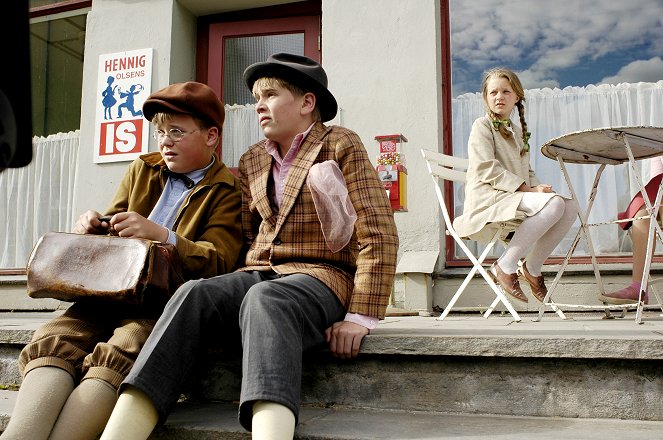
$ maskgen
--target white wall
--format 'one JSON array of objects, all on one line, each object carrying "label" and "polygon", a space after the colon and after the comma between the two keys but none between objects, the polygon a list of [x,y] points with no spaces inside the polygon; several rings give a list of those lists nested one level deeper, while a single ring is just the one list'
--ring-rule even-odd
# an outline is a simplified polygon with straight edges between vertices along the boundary
[{"label": "white wall", "polygon": [[436,150],[441,142],[442,132],[439,0],[322,0],[322,62],[330,81],[330,87],[343,111],[343,124],[360,135],[373,162],[380,151],[374,136],[399,133],[407,138],[409,142],[401,144],[408,168],[408,212],[395,213],[401,243],[399,251],[440,250],[440,219],[433,187],[420,154],[421,147]]},{"label": "white wall", "polygon": [[[99,55],[136,49],[153,48],[152,92],[172,82],[188,80],[195,78],[195,17],[182,8],[173,0],[95,0],[87,18],[81,121],[81,142],[74,208],[74,212],[79,213],[92,209],[103,212],[109,204],[129,162],[93,164],[93,151],[95,123],[95,105],[97,98],[97,80]],[[156,150],[156,143],[150,137],[150,150]],[[171,65],[171,57],[178,60]]]}]

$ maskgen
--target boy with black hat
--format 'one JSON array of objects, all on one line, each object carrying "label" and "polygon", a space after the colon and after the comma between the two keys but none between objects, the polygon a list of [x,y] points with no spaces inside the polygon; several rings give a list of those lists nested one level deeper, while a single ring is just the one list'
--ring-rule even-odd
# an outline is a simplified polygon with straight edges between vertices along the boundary
[{"label": "boy with black hat", "polygon": [[[160,151],[143,155],[130,165],[104,218],[101,213],[91,210],[81,215],[73,229],[77,233],[106,234],[111,230],[119,236],[142,238],[174,244],[179,257],[183,279],[195,279],[229,272],[235,267],[241,247],[241,194],[238,181],[215,154],[225,116],[223,104],[211,88],[201,83],[187,82],[168,86],[150,95],[143,105],[143,115],[157,127],[154,132]],[[24,377],[11,420],[1,439],[44,439],[88,440],[96,437],[103,430],[117,398],[117,389],[131,368],[139,351],[153,327],[164,304],[147,304],[140,307],[104,304],[74,303],[66,312],[37,330],[32,341],[22,351],[19,362]]]},{"label": "boy with black hat", "polygon": [[240,159],[239,169],[242,192],[242,222],[247,252],[244,267],[231,274],[186,283],[173,296],[121,390],[122,394],[101,439],[146,439],[156,424],[164,421],[194,370],[192,362],[205,346],[205,338],[241,339],[243,352],[239,422],[258,439],[292,439],[298,416],[300,400],[302,352],[328,342],[331,354],[346,359],[357,355],[363,338],[384,316],[394,277],[398,240],[392,212],[385,192],[358,136],[346,128],[322,125],[337,114],[337,102],[327,88],[327,76],[320,65],[307,57],[277,53],[264,62],[248,66],[243,78],[257,99],[256,110],[266,139],[252,146]]}]

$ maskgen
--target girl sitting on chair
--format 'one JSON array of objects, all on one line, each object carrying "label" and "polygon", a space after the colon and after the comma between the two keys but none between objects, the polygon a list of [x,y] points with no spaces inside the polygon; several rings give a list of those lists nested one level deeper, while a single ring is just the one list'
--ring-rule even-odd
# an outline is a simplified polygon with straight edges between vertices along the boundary
[{"label": "girl sitting on chair", "polygon": [[[543,263],[567,233],[579,212],[576,200],[569,200],[555,193],[550,185],[539,182],[530,166],[530,157],[528,140],[530,136],[525,119],[524,90],[516,73],[504,68],[497,68],[486,71],[482,84],[482,93],[487,114],[474,121],[468,143],[468,167],[463,214],[454,220],[454,227],[463,238],[489,243],[503,222],[521,221],[504,252],[490,269],[493,279],[505,293],[522,302],[529,302],[519,284],[519,276],[530,285],[532,294],[537,300],[543,302],[547,291],[541,271]],[[518,110],[520,126],[512,124],[510,117],[515,106]],[[522,266],[517,265],[521,258],[525,259]]]}]

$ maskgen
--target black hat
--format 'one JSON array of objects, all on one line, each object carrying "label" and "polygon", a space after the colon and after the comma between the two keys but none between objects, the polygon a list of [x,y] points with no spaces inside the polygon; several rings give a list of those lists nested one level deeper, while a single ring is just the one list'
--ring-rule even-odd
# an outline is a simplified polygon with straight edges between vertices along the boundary
[{"label": "black hat", "polygon": [[243,74],[243,78],[250,91],[253,89],[253,85],[257,79],[265,77],[273,77],[283,79],[307,92],[312,92],[316,97],[317,105],[320,111],[322,123],[334,119],[338,108],[336,100],[327,88],[328,84],[327,75],[319,63],[307,57],[288,53],[278,53],[270,56],[266,61],[253,64],[246,68]]},{"label": "black hat", "polygon": [[215,93],[209,86],[201,83],[190,81],[191,82],[178,83],[172,84],[158,91],[153,93],[147,98],[142,107],[144,116],[147,120],[151,121],[155,114],[161,112],[174,112],[193,115],[206,121],[222,130],[225,114],[224,106]]}]

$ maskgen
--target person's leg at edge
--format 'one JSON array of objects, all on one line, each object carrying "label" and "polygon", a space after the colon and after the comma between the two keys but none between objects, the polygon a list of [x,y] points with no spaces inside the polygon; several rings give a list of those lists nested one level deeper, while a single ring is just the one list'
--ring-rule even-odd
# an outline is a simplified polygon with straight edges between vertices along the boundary
[{"label": "person's leg at edge", "polygon": [[237,272],[203,280],[189,281],[179,288],[168,303],[135,362],[131,371],[120,387],[120,396],[101,438],[105,440],[115,439],[120,440],[139,438],[134,436],[132,428],[123,423],[122,414],[131,413],[133,406],[145,408],[154,407],[158,418],[153,424],[150,418],[147,426],[150,431],[158,424],[164,421],[193,374],[198,356],[209,340],[215,340],[221,335],[230,340],[239,338],[237,319],[242,298],[250,286],[262,280],[259,272]]},{"label": "person's leg at edge", "polygon": [[335,322],[343,319],[345,311],[337,297],[324,283],[308,275],[294,274],[257,284],[248,291],[240,310],[240,324],[242,332],[243,357],[242,364],[242,386],[240,400],[239,420],[244,428],[255,433],[254,416],[258,414],[254,408],[257,402],[270,402],[282,406],[293,414],[293,419],[289,419],[285,432],[276,431],[280,426],[261,424],[258,431],[263,438],[284,438],[295,430],[299,412],[302,372],[302,353],[309,349],[322,346],[325,342],[325,330]]},{"label": "person's leg at edge", "polygon": [[278,403],[266,401],[259,401],[254,403],[253,407],[252,430],[252,440],[290,440],[294,437],[295,423],[295,416],[293,412],[285,406]]},{"label": "person's leg at edge", "polygon": [[[605,297],[634,302],[638,300],[645,263],[650,219],[646,219],[633,220],[631,229],[632,251],[632,259],[633,263],[631,284],[615,292],[606,293]],[[647,211],[644,208],[636,213],[636,217],[647,216]],[[656,242],[654,240],[653,247],[655,247]]]},{"label": "person's leg at edge", "polygon": [[45,367],[34,368],[26,374],[21,384],[15,405],[8,426],[0,437],[4,440],[47,440],[65,402],[74,389],[74,378],[66,371],[56,367]]},{"label": "person's leg at edge", "polygon": [[147,439],[156,425],[159,419],[159,415],[155,406],[148,396],[140,390],[132,387],[128,386],[119,397],[101,437],[100,440],[122,439],[123,440],[143,440]]}]

